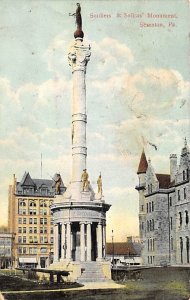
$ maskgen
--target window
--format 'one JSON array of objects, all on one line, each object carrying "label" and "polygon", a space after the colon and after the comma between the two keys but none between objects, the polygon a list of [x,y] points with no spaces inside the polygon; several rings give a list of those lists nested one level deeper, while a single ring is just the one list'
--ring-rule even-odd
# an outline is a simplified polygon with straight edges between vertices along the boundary
[{"label": "window", "polygon": [[23,254],[26,254],[27,250],[26,247],[23,247]]},{"label": "window", "polygon": [[22,237],[20,236],[18,236],[18,243],[22,243]]},{"label": "window", "polygon": [[189,219],[188,212],[189,211],[185,210],[185,221],[187,225],[189,223]]},{"label": "window", "polygon": [[149,242],[149,238],[148,240],[148,252],[150,247]]},{"label": "window", "polygon": [[33,228],[31,227],[29,227],[29,233],[32,234],[33,232]]},{"label": "window", "polygon": [[[53,227],[51,227],[51,229],[50,233],[53,234],[54,232]],[[143,224],[144,226],[144,223]]]},{"label": "window", "polygon": [[169,197],[169,205],[172,206],[172,197]]},{"label": "window", "polygon": [[151,212],[151,202],[149,202],[149,212]]},{"label": "window", "polygon": [[172,231],[173,227],[173,220],[171,216],[170,218],[170,228]]},{"label": "window", "polygon": [[47,248],[45,247],[41,247],[41,251],[40,249],[41,253],[47,253]]},{"label": "window", "polygon": [[18,224],[22,224],[22,218],[18,218]]},{"label": "window", "polygon": [[34,234],[37,234],[37,227],[34,227]]},{"label": "window", "polygon": [[23,224],[26,224],[26,218],[23,218]]},{"label": "window", "polygon": [[34,218],[34,224],[37,224],[37,218]]},{"label": "window", "polygon": [[26,202],[25,204],[24,200],[20,200],[19,198],[19,206],[24,207],[22,206],[26,206]]},{"label": "window", "polygon": [[30,207],[36,207],[36,202],[35,201],[31,201],[29,204]]},{"label": "window", "polygon": [[31,236],[29,236],[29,243],[33,243],[33,237]]},{"label": "window", "polygon": [[22,233],[22,227],[18,227],[18,233]]},{"label": "window", "polygon": [[181,259],[181,263],[183,263],[183,240],[181,236],[180,238],[180,242],[179,240],[180,245],[180,249]]},{"label": "window", "polygon": [[147,214],[148,212],[148,202],[147,204]]},{"label": "window", "polygon": [[40,236],[40,243],[43,243],[43,236]]},{"label": "window", "polygon": [[152,200],[152,213],[154,210],[154,202]]},{"label": "window", "polygon": [[44,227],[44,234],[47,234],[47,227]]},{"label": "window", "polygon": [[21,254],[22,254],[22,247],[18,247],[18,253]]},{"label": "window", "polygon": [[152,221],[150,219],[149,224],[149,230],[152,231]]},{"label": "window", "polygon": [[178,201],[180,201],[180,190],[178,190]]},{"label": "window", "polygon": [[179,212],[179,221],[180,227],[182,224],[182,214],[183,213]]},{"label": "window", "polygon": [[54,239],[52,236],[50,239],[50,243],[52,243],[53,245]]},{"label": "window", "polygon": [[43,234],[43,227],[40,227],[40,233]]},{"label": "window", "polygon": [[26,227],[23,227],[23,233],[26,233]]},{"label": "window", "polygon": [[142,230],[144,230],[144,222],[142,222]]},{"label": "window", "polygon": [[26,236],[23,236],[23,243],[26,243]]},{"label": "window", "polygon": [[187,169],[186,172],[187,180],[189,180],[189,169]]},{"label": "window", "polygon": [[187,263],[189,263],[189,238],[187,235],[186,240],[186,245],[187,259]]},{"label": "window", "polygon": [[154,219],[152,219],[152,231],[154,231]]},{"label": "window", "polygon": [[149,232],[149,221],[147,221],[147,232]]},{"label": "window", "polygon": [[183,182],[186,178],[185,177],[185,171],[183,171]]},{"label": "window", "polygon": [[154,238],[152,241],[152,250],[154,251],[155,250],[154,245]]},{"label": "window", "polygon": [[47,237],[44,237],[44,243],[48,243],[48,241]]},{"label": "window", "polygon": [[173,237],[171,237],[171,250],[173,251],[174,250],[173,245]]},{"label": "window", "polygon": [[152,194],[152,184],[150,184],[150,191]]},{"label": "window", "polygon": [[141,211],[143,212],[144,209],[144,205],[141,205]]},{"label": "window", "polygon": [[38,243],[37,236],[34,236],[33,242],[36,243]]},{"label": "window", "polygon": [[29,218],[29,224],[33,224],[33,219],[31,218]]},{"label": "window", "polygon": [[32,215],[36,215],[36,209],[31,209],[30,207],[29,212],[29,214]]},{"label": "window", "polygon": [[184,190],[184,199],[186,199],[186,188],[184,188],[183,192]]}]

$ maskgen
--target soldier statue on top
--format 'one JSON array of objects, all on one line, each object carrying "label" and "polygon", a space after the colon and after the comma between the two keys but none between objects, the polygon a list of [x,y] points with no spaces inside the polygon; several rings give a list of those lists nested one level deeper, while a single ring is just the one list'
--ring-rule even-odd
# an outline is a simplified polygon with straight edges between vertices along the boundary
[{"label": "soldier statue on top", "polygon": [[61,193],[61,178],[60,174],[58,174],[56,175],[55,186],[55,191],[56,195],[60,195]]},{"label": "soldier statue on top", "polygon": [[89,181],[88,180],[89,176],[87,172],[86,173],[86,169],[84,169],[81,177],[82,185],[82,191],[88,191]]}]

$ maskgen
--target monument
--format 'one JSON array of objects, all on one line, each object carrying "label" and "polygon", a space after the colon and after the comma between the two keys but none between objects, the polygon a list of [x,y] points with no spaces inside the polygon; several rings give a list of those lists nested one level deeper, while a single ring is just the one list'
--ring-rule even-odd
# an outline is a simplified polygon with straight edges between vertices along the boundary
[{"label": "monument", "polygon": [[82,30],[82,25],[81,8],[78,2],[75,15],[77,28],[73,35],[75,39],[68,54],[69,64],[72,70],[73,82],[72,109],[72,176],[71,181],[64,195],[57,194],[54,203],[51,208],[53,214],[54,228],[54,261],[50,268],[57,270],[66,270],[70,272],[70,279],[81,282],[94,281],[108,281],[111,277],[111,273],[110,262],[106,260],[106,255],[105,251],[106,245],[106,213],[112,205],[106,204],[102,192],[102,178],[99,176],[97,193],[95,193],[89,181],[89,175],[87,169],[86,124],[87,124],[86,103],[86,87],[85,80],[87,64],[90,59],[90,46],[85,46],[83,43],[84,34]]}]

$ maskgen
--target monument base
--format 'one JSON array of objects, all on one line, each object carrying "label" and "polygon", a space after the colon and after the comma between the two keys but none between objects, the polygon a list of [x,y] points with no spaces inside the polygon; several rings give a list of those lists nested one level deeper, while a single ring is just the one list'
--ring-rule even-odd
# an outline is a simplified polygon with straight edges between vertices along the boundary
[{"label": "monument base", "polygon": [[107,282],[111,280],[111,266],[110,262],[104,260],[104,261],[99,262],[95,261],[85,262],[70,261],[66,260],[61,260],[58,262],[56,262],[50,265],[48,269],[51,270],[56,270],[67,271],[70,273],[66,280],[72,282],[77,282],[81,283],[90,282]]}]

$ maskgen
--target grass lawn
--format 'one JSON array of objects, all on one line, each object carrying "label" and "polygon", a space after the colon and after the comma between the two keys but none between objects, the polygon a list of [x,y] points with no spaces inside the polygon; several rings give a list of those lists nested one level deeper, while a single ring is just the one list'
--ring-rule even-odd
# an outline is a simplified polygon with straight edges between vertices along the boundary
[{"label": "grass lawn", "polygon": [[190,269],[185,270],[172,268],[165,269],[162,268],[158,269],[152,269],[143,271],[141,280],[129,280],[125,281],[121,280],[118,282],[123,284],[123,289],[108,289],[86,290],[77,290],[67,291],[62,289],[79,286],[77,283],[69,284],[40,284],[34,281],[27,280],[26,278],[22,278],[22,273],[18,273],[16,277],[14,275],[10,276],[9,272],[2,274],[0,272],[0,289],[3,293],[5,299],[10,300],[61,300],[65,299],[72,300],[72,299],[79,300],[143,300],[188,300],[190,297],[190,292],[189,279]]}]

